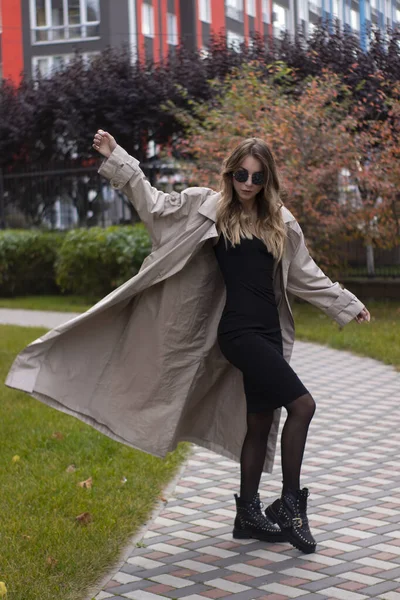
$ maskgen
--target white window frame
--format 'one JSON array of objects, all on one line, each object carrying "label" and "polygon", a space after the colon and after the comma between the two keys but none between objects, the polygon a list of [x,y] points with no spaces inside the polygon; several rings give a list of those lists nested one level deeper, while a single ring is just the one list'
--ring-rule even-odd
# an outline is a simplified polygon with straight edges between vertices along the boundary
[{"label": "white window frame", "polygon": [[227,17],[240,22],[243,22],[243,0],[225,0],[225,8]]},{"label": "white window frame", "polygon": [[[31,39],[33,45],[43,45],[57,43],[68,43],[71,41],[87,41],[100,39],[100,35],[92,36],[87,36],[87,28],[101,25],[100,20],[94,21],[87,21],[87,0],[79,0],[80,6],[80,23],[69,25],[68,18],[68,0],[63,0],[64,21],[64,25],[60,25],[54,26],[52,22],[52,5],[51,0],[45,0],[46,25],[42,26],[37,26],[36,15],[36,0],[30,0],[30,6]],[[36,40],[36,33],[42,31],[48,31],[48,40]],[[70,29],[80,27],[81,32],[81,36],[70,36]],[[53,32],[64,30],[64,39],[57,38],[53,39]],[[98,0],[98,7],[100,12],[100,0]]]},{"label": "white window frame", "polygon": [[226,34],[227,44],[228,47],[232,48],[238,52],[240,51],[240,46],[244,43],[245,39],[243,35],[237,33],[230,30],[227,30]]},{"label": "white window frame", "polygon": [[256,4],[256,0],[246,0],[246,11],[248,15],[255,18],[257,14]]},{"label": "white window frame", "polygon": [[178,45],[179,41],[178,36],[177,19],[177,15],[173,13],[167,13],[167,40],[168,44],[173,45]]},{"label": "white window frame", "polygon": [[207,23],[211,23],[212,21],[212,15],[211,11],[212,9],[211,4],[211,0],[199,0],[199,19],[203,22]]},{"label": "white window frame", "polygon": [[[288,27],[288,9],[274,2],[273,9],[273,16],[275,17],[273,21],[273,25],[274,35],[278,37],[281,32],[287,31]],[[281,19],[277,19],[277,17],[283,17],[284,19],[284,23]]]},{"label": "white window frame", "polygon": [[[51,76],[53,72],[57,70],[55,66],[55,59],[62,57],[64,61],[64,65],[68,65],[75,57],[76,55],[72,53],[58,53],[53,55],[33,56],[31,60],[32,74],[35,77],[39,61],[44,60],[48,60],[48,66],[46,74],[42,74],[43,77],[47,77]],[[100,53],[96,51],[83,53],[81,55],[85,62],[86,62],[92,57]]]},{"label": "white window frame", "polygon": [[144,36],[154,38],[155,34],[155,28],[154,9],[153,5],[148,4],[147,2],[143,2],[142,7],[142,32]]},{"label": "white window frame", "polygon": [[308,10],[320,16],[322,12],[321,0],[308,0]]},{"label": "white window frame", "polygon": [[354,9],[351,9],[350,14],[350,24],[353,31],[358,32],[360,31],[360,17],[359,12]]},{"label": "white window frame", "polygon": [[270,4],[271,0],[262,0],[262,19],[264,23],[270,24],[271,21],[270,16]]}]

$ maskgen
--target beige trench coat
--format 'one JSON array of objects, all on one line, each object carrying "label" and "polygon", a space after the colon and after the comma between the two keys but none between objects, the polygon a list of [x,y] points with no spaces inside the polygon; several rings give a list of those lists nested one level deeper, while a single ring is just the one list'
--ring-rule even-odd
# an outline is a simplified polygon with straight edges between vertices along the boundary
[{"label": "beige trench coat", "polygon": [[[50,331],[24,349],[16,358],[6,380],[8,386],[27,392],[35,398],[91,425],[109,437],[153,455],[163,457],[182,440],[190,441],[238,461],[246,427],[245,400],[241,372],[228,363],[221,353],[217,343],[217,328],[225,300],[225,288],[213,251],[217,230],[215,225],[218,194],[207,188],[190,188],[179,194],[166,194],[151,187],[145,179],[137,161],[118,146],[100,168],[99,173],[109,179],[113,187],[124,192],[132,202],[149,231],[153,242],[153,251],[145,260],[139,273],[103,299],[85,313]],[[287,291],[312,303],[343,326],[355,317],[364,306],[354,295],[326,277],[309,255],[300,227],[291,213],[283,207],[283,216],[288,233],[285,255],[275,270],[274,286],[281,324],[285,359],[290,360],[294,338],[294,323],[287,295]],[[276,445],[280,411],[276,409],[264,469],[271,473]]]}]

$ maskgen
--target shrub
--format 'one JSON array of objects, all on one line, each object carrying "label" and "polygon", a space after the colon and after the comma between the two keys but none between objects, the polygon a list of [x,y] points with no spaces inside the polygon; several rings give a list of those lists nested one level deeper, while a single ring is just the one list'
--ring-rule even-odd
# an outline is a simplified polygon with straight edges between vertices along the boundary
[{"label": "shrub", "polygon": [[144,259],[151,252],[151,244],[149,236],[143,224],[139,224],[132,226],[114,226],[104,229],[97,227],[73,230],[67,233],[56,261],[56,281],[62,291],[96,299],[105,295],[135,275],[138,271]]},{"label": "shrub", "polygon": [[8,296],[32,294],[53,294],[59,291],[55,281],[54,265],[58,251],[64,238],[64,233],[44,233],[37,231],[6,230],[0,233],[0,296]]}]

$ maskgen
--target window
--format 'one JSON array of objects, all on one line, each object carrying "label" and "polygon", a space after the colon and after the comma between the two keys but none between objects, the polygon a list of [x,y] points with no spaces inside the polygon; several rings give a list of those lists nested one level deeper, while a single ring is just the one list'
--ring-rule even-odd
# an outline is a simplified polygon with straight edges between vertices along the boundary
[{"label": "window", "polygon": [[175,14],[167,13],[167,38],[168,44],[175,45],[179,44],[178,43],[177,21],[177,17]]},{"label": "window", "polygon": [[335,18],[339,18],[339,0],[333,0],[332,6],[333,8],[333,15]]},{"label": "window", "polygon": [[309,0],[308,2],[308,6],[309,10],[318,15],[321,15],[321,4],[320,0]]},{"label": "window", "polygon": [[237,20],[243,22],[243,0],[226,0],[226,16],[232,19]]},{"label": "window", "polygon": [[264,23],[270,23],[270,0],[262,0],[262,18]]},{"label": "window", "polygon": [[350,21],[351,27],[353,30],[354,31],[359,31],[360,27],[359,20],[359,14],[357,10],[351,9],[350,17]]},{"label": "window", "polygon": [[227,33],[227,45],[237,51],[239,51],[241,46],[244,42],[244,36],[228,30]]},{"label": "window", "polygon": [[248,15],[252,17],[256,17],[256,0],[247,0],[247,11]]},{"label": "window", "polygon": [[287,29],[287,9],[279,5],[275,4],[273,6],[273,31],[275,36],[278,37],[281,33]]},{"label": "window", "polygon": [[200,0],[199,9],[199,16],[200,20],[207,23],[211,23],[211,0]]},{"label": "window", "polygon": [[145,36],[154,37],[154,11],[153,6],[146,3],[142,3],[142,31]]},{"label": "window", "polygon": [[32,37],[32,43],[75,40],[78,39],[95,38],[99,36],[100,14],[99,0],[30,0],[30,6]]},{"label": "window", "polygon": [[[35,78],[38,73],[42,77],[49,77],[53,72],[61,69],[77,56],[73,54],[62,54],[60,55],[45,56],[37,57],[37,56],[32,58],[32,73]],[[95,56],[98,52],[91,52],[87,53],[83,53],[82,56],[85,62],[89,61],[91,57]]]}]

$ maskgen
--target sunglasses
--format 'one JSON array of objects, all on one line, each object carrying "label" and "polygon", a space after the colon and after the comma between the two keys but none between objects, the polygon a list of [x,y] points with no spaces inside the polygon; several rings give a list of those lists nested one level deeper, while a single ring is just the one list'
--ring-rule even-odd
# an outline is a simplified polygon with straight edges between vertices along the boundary
[{"label": "sunglasses", "polygon": [[[246,182],[248,180],[249,174],[249,173],[247,169],[241,168],[233,173],[233,176],[237,182],[242,183]],[[263,172],[260,171],[252,174],[252,184],[257,185],[263,185],[264,183],[264,176]]]}]

